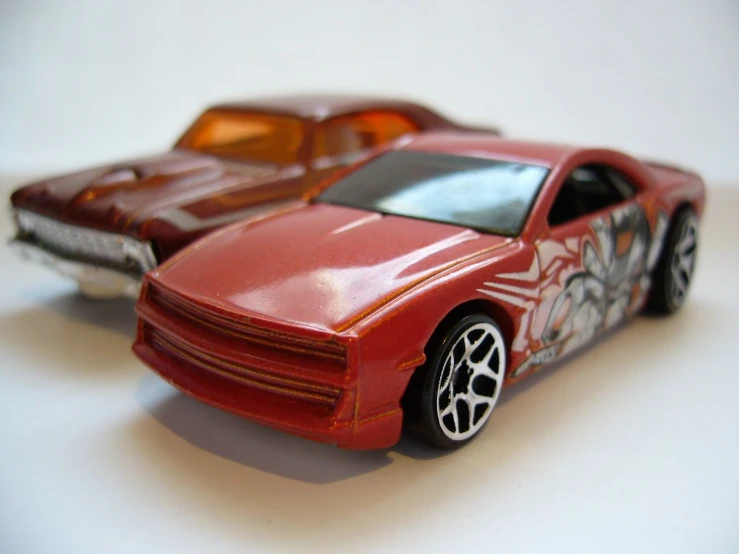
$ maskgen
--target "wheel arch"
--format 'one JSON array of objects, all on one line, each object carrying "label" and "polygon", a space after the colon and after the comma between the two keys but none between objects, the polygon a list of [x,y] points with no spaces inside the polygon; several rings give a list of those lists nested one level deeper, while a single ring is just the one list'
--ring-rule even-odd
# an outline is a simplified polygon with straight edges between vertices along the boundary
[{"label": "wheel arch", "polygon": [[695,204],[689,200],[683,199],[676,203],[669,214],[667,221],[666,229],[664,233],[662,244],[660,245],[655,266],[650,272],[653,277],[657,269],[657,267],[665,254],[665,250],[668,246],[668,238],[680,213],[686,210],[690,210],[697,214]]},{"label": "wheel arch", "polygon": [[697,216],[696,206],[688,200],[683,200],[676,205],[670,217],[665,235],[657,261],[651,272],[652,280],[646,301],[642,310],[648,313],[663,315],[668,315],[679,309],[680,305],[675,305],[667,298],[665,290],[667,278],[667,271],[668,257],[673,247],[672,237],[683,214],[691,212]]},{"label": "wheel arch", "polygon": [[[695,204],[688,200],[682,200],[676,204],[669,218],[664,240],[659,253],[658,264],[659,264],[665,254],[665,250],[668,246],[668,238],[673,229],[675,222],[680,214],[686,210],[690,210],[697,213]],[[656,271],[656,267],[652,272]]]},{"label": "wheel arch", "polygon": [[[506,352],[510,352],[514,334],[514,324],[513,319],[503,307],[496,302],[478,298],[466,301],[458,305],[448,312],[436,326],[426,342],[423,353],[428,357],[430,347],[443,337],[452,326],[462,318],[469,315],[479,314],[488,315],[499,327],[503,336]],[[404,407],[404,411],[408,412],[410,407],[407,402],[410,392],[419,379],[420,375],[425,369],[425,364],[415,369],[401,399],[401,403]],[[510,363],[510,356],[507,361]]]},{"label": "wheel arch", "polygon": [[431,335],[428,339],[423,352],[427,354],[427,349],[434,341],[444,334],[452,325],[465,316],[476,314],[483,314],[489,316],[499,326],[502,333],[507,353],[510,352],[511,347],[515,333],[513,317],[498,303],[485,299],[478,298],[466,301],[458,305],[447,313],[437,325]]},{"label": "wheel arch", "polygon": [[692,202],[687,200],[683,200],[676,205],[671,215],[670,220],[671,225],[679,213],[687,209],[689,209],[696,213],[698,213],[696,205]]},{"label": "wheel arch", "polygon": [[[426,388],[423,383],[427,379],[430,368],[429,361],[435,356],[434,347],[443,347],[439,344],[458,322],[467,316],[486,316],[493,320],[500,330],[502,335],[506,352],[510,352],[512,342],[514,334],[514,324],[513,319],[504,308],[495,302],[482,299],[470,299],[456,306],[446,314],[436,326],[424,346],[424,353],[428,359],[425,363],[414,370],[399,403],[403,411],[404,425],[406,429],[428,436],[423,427],[425,398],[423,392]],[[506,355],[507,364],[510,364],[510,357]],[[503,371],[507,373],[510,368],[506,367]]]}]

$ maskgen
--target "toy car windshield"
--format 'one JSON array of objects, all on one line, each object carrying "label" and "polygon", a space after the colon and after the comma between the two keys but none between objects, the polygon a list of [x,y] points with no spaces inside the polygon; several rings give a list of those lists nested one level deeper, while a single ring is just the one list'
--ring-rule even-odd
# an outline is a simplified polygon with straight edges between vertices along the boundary
[{"label": "toy car windshield", "polygon": [[453,224],[492,233],[513,236],[518,235],[541,185],[549,172],[547,168],[535,165],[486,158],[402,151],[384,154],[339,181],[318,196],[318,201],[389,214]]}]

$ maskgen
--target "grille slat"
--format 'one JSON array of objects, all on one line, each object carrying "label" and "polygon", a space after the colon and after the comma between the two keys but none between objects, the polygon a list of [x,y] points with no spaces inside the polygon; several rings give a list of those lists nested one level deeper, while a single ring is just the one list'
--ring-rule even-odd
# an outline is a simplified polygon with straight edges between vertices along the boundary
[{"label": "grille slat", "polygon": [[153,268],[149,258],[153,258],[153,253],[149,255],[150,246],[130,237],[64,223],[26,210],[16,210],[15,216],[20,231],[44,248],[65,256],[119,269],[130,272],[143,273]]},{"label": "grille slat", "polygon": [[167,355],[196,368],[236,382],[241,385],[268,393],[275,394],[307,402],[320,404],[333,411],[341,395],[341,390],[337,388],[279,376],[272,373],[247,367],[198,350],[174,337],[156,329],[149,327],[146,331],[150,344],[156,349]]},{"label": "grille slat", "polygon": [[171,314],[179,317],[191,324],[227,338],[238,340],[240,345],[258,357],[271,356],[290,358],[300,367],[309,361],[311,365],[316,364],[325,369],[342,370],[346,368],[346,350],[344,345],[336,342],[315,340],[308,338],[276,332],[262,328],[250,323],[240,322],[200,308],[184,299],[151,285],[148,292],[148,299]]}]

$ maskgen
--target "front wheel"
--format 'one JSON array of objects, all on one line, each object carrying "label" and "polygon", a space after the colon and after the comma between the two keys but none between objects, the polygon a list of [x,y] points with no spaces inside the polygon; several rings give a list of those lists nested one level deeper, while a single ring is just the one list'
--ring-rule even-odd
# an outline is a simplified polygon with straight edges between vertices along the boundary
[{"label": "front wheel", "polygon": [[654,281],[650,295],[648,308],[657,313],[664,314],[670,314],[678,310],[684,304],[692,280],[696,259],[698,235],[698,220],[694,211],[689,208],[684,208],[677,213],[672,223],[668,237],[654,274]]},{"label": "front wheel", "polygon": [[490,318],[480,313],[464,317],[434,338],[429,346],[427,363],[420,369],[409,393],[415,397],[409,400],[417,407],[418,417],[415,428],[436,445],[446,448],[456,448],[470,441],[486,424],[499,396],[505,374],[506,362],[505,344],[499,326]]}]

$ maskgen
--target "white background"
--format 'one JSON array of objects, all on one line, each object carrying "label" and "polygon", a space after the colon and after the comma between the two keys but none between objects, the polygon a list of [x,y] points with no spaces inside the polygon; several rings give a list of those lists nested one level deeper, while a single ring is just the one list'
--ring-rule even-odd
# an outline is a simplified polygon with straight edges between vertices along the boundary
[{"label": "white background", "polygon": [[208,102],[274,92],[337,91],[399,95],[421,100],[463,121],[500,124],[509,134],[542,139],[621,147],[635,154],[678,162],[701,171],[710,182],[739,181],[739,7],[737,0],[541,1],[465,0],[369,1],[273,0],[190,1],[4,0],[0,2],[0,171],[52,171],[167,148],[190,121]]},{"label": "white background", "polygon": [[[574,2],[566,9],[551,2],[285,2],[0,1],[0,172],[54,171],[165,148],[204,105],[216,99],[301,90],[371,92],[417,97],[459,119],[502,124],[509,134],[614,146],[698,168],[709,180],[709,200],[695,285],[684,311],[669,319],[640,318],[566,363],[506,390],[486,431],[465,449],[444,456],[405,437],[395,449],[372,453],[348,452],[267,430],[184,397],[149,372],[130,353],[135,321],[130,301],[92,302],[76,296],[73,286],[44,269],[17,260],[3,244],[0,251],[0,553],[322,552],[606,552],[739,553],[739,332],[736,249],[739,172],[739,4],[735,0],[611,2]],[[9,217],[0,211],[0,236],[11,234]],[[17,184],[17,178],[0,179],[2,198]]]}]

